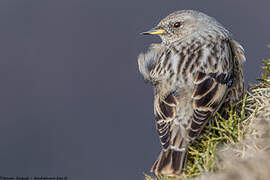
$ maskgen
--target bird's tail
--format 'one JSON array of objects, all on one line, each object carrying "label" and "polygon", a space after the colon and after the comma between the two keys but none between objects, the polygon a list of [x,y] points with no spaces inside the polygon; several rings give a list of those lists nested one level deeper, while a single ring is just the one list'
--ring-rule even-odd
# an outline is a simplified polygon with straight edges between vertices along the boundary
[{"label": "bird's tail", "polygon": [[186,160],[186,154],[187,150],[180,151],[172,150],[174,149],[169,149],[167,150],[162,150],[158,158],[154,164],[151,169],[151,172],[153,172],[157,175],[163,174],[164,175],[171,176],[175,176],[180,175],[182,170],[185,166]]}]

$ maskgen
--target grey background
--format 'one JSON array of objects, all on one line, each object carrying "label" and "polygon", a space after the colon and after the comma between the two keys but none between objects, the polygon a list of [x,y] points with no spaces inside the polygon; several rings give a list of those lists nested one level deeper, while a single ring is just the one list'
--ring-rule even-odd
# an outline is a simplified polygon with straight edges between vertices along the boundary
[{"label": "grey background", "polygon": [[16,0],[0,0],[0,7],[0,143],[0,176],[67,176],[73,180],[97,179],[102,180],[134,180],[143,179],[143,173],[148,171],[160,151],[160,145],[155,129],[152,106],[152,88],[143,82],[137,68],[137,57],[140,52],[145,51],[150,43],[159,42],[159,38],[151,37],[141,37],[139,33],[152,27],[163,17],[176,10],[185,9],[195,9],[200,10],[216,18],[234,34],[235,39],[239,41],[246,49],[247,61],[245,65],[245,77],[248,82],[253,82],[254,78],[259,76],[261,59],[269,57],[270,49],[266,47],[270,42],[269,0],[254,1],[250,0],[202,1],[192,0],[188,1],[180,0],[153,0],[149,1],[143,0],[130,1],[124,0],[105,1],[97,0]]}]

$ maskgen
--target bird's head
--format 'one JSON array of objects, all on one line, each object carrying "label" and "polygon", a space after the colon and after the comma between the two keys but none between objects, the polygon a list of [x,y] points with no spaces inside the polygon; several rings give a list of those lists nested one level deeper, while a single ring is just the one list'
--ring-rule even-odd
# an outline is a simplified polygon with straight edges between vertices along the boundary
[{"label": "bird's head", "polygon": [[159,35],[165,44],[169,44],[175,41],[183,39],[192,35],[196,33],[210,32],[213,31],[213,33],[215,28],[218,31],[222,30],[223,28],[216,20],[200,12],[191,10],[184,10],[180,11],[177,11],[169,15],[160,21],[157,26],[148,31],[142,33],[142,34],[147,35]]}]

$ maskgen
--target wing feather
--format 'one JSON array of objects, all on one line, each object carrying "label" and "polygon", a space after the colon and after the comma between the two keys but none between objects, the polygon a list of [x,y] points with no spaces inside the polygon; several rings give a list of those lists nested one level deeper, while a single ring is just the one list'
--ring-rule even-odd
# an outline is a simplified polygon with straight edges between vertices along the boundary
[{"label": "wing feather", "polygon": [[156,97],[155,95],[154,110],[156,118],[156,125],[158,133],[160,137],[160,141],[162,145],[163,149],[167,149],[169,147],[171,133],[170,135],[170,129],[172,121],[176,116],[176,105],[179,103],[174,93],[171,93],[167,95],[166,98],[163,98],[157,95]]},{"label": "wing feather", "polygon": [[195,80],[195,86],[192,94],[193,102],[194,113],[193,114],[193,119],[190,127],[189,136],[191,139],[195,139],[200,133],[203,128],[215,112],[216,112],[226,96],[229,87],[228,85],[231,80],[229,73],[221,73],[217,75],[217,72],[216,74],[212,73],[209,74],[201,72],[197,72]]}]

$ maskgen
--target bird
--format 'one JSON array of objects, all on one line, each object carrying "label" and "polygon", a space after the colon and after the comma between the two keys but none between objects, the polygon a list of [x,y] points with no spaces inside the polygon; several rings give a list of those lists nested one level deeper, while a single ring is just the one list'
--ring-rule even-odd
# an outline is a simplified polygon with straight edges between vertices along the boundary
[{"label": "bird", "polygon": [[154,93],[154,112],[156,128],[158,133],[162,149],[157,159],[152,166],[151,170],[155,175],[180,176],[186,163],[188,148],[192,143],[200,137],[203,129],[224,106],[233,105],[238,102],[243,98],[244,91],[243,64],[246,61],[244,49],[237,41],[232,38],[232,34],[222,25],[215,19],[201,12],[193,10],[181,10],[172,13],[162,19],[154,28],[140,34],[147,35],[158,35],[161,39],[161,43],[151,44],[145,53],[140,53],[138,57],[138,68],[145,81],[153,85]]}]

